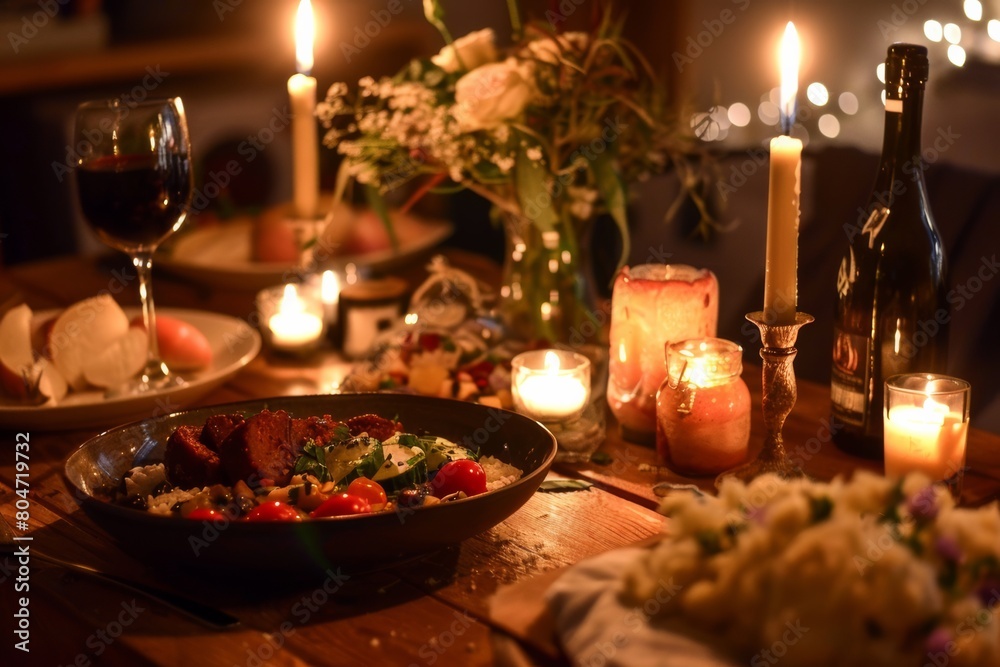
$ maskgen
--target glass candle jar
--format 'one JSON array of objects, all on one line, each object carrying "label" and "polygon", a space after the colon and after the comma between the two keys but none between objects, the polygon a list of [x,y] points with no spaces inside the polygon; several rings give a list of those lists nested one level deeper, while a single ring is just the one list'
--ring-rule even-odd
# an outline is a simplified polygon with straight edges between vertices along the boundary
[{"label": "glass candle jar", "polygon": [[742,377],[742,348],[738,344],[717,338],[701,338],[666,345],[666,376],[657,394],[657,451],[662,461],[674,471],[694,475],[716,474],[739,465],[747,458],[750,427],[750,393]]},{"label": "glass candle jar", "polygon": [[645,264],[623,269],[616,278],[613,290],[610,332],[608,403],[621,427],[623,437],[630,441],[652,445],[655,439],[656,423],[656,392],[666,376],[661,355],[665,344],[693,338],[715,337],[717,331],[718,311],[718,281],[711,271],[682,265]]},{"label": "glass candle jar", "polygon": [[367,280],[345,285],[339,293],[337,323],[337,344],[348,359],[360,359],[369,355],[376,343],[379,335],[391,330],[403,320],[407,304],[408,285],[404,280],[394,277],[386,277],[381,279]]},{"label": "glass candle jar", "polygon": [[962,474],[965,465],[971,389],[969,382],[955,378],[936,374],[920,373],[891,376],[885,384],[884,433],[885,475],[896,477],[912,472],[923,472],[934,481],[944,481],[959,495],[961,491]]},{"label": "glass candle jar", "polygon": [[511,373],[513,403],[517,411],[543,422],[568,422],[580,418],[589,403],[591,391],[590,361],[583,355],[567,351],[550,349],[525,352],[513,357]]},{"label": "glass candle jar", "polygon": [[258,293],[256,301],[258,314],[264,339],[273,350],[290,353],[309,353],[317,348],[323,335],[324,329],[323,307],[314,290],[290,283],[285,285],[266,289]]}]

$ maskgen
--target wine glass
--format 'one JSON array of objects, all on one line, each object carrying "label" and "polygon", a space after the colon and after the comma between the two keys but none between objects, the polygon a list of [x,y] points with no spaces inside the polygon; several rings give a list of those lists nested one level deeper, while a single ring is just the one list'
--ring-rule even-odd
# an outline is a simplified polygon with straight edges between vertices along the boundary
[{"label": "wine glass", "polygon": [[84,102],[75,113],[74,144],[79,157],[75,171],[79,201],[85,219],[104,243],[129,255],[136,270],[148,343],[147,361],[140,377],[122,390],[126,393],[137,393],[184,383],[179,377],[172,375],[159,356],[151,278],[152,257],[158,245],[181,227],[186,218],[193,191],[193,178],[190,162],[190,144],[184,107],[181,99],[177,97],[136,102],[118,99]]}]

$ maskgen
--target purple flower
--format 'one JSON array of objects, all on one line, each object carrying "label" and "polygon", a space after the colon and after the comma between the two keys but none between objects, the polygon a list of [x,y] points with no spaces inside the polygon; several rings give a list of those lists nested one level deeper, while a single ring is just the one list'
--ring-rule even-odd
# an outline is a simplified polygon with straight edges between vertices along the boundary
[{"label": "purple flower", "polygon": [[766,518],[768,508],[763,505],[759,506],[755,505],[746,509],[745,512],[747,520],[758,525],[763,525]]},{"label": "purple flower", "polygon": [[928,655],[943,654],[948,654],[948,645],[953,641],[953,637],[951,631],[945,628],[939,627],[931,632],[927,638],[925,644],[925,650]]},{"label": "purple flower", "polygon": [[947,536],[939,536],[935,542],[935,550],[938,555],[945,560],[954,563],[959,563],[963,555],[961,548],[957,541],[953,537]]},{"label": "purple flower", "polygon": [[925,520],[932,520],[937,517],[939,510],[936,500],[936,494],[933,486],[929,486],[910,497],[907,502],[907,509],[910,515],[918,521]]},{"label": "purple flower", "polygon": [[993,609],[1000,603],[1000,582],[995,577],[984,581],[977,589],[976,594],[984,608]]}]

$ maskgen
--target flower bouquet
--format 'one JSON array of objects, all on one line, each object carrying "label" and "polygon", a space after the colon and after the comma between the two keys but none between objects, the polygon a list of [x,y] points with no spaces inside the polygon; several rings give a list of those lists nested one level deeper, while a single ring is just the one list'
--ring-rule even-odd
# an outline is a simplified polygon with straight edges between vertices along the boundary
[{"label": "flower bouquet", "polygon": [[732,478],[725,481],[717,497],[676,492],[664,500],[661,511],[671,518],[668,537],[643,555],[625,574],[627,604],[640,604],[667,581],[676,593],[657,610],[655,622],[682,617],[698,630],[707,632],[744,664],[806,665],[813,667],[848,665],[1000,665],[1000,625],[995,614],[1000,601],[1000,517],[996,503],[977,509],[957,508],[945,486],[930,486],[927,478],[917,474],[898,480],[858,471],[850,482],[818,483],[802,479],[786,481],[770,474],[746,484]]},{"label": "flower bouquet", "polygon": [[629,255],[627,206],[628,186],[655,173],[673,168],[707,220],[701,195],[706,184],[691,124],[676,122],[664,87],[640,52],[622,36],[622,23],[609,8],[590,32],[557,32],[546,24],[522,25],[515,0],[508,0],[515,42],[500,49],[490,28],[452,40],[439,0],[424,0],[425,16],[443,35],[446,44],[433,58],[413,60],[393,78],[363,78],[353,94],[345,83],[334,84],[317,112],[327,129],[323,142],[344,156],[337,186],[338,197],[350,181],[359,183],[373,208],[388,220],[383,194],[410,182],[415,189],[404,209],[426,193],[470,189],[492,202],[495,218],[506,226],[508,250],[501,296],[501,314],[515,337],[565,342],[589,314],[585,246],[594,215],[608,213],[622,235],[622,262]]}]

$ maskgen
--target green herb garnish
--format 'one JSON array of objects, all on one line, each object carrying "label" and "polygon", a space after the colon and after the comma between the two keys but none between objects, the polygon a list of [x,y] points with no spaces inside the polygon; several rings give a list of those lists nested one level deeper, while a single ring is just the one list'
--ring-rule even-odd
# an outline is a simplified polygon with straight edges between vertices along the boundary
[{"label": "green herb garnish", "polygon": [[293,471],[296,474],[311,474],[321,482],[330,481],[331,477],[326,462],[326,452],[325,448],[316,444],[314,440],[310,439],[306,443],[303,448],[302,453],[296,462]]},{"label": "green herb garnish", "polygon": [[593,484],[589,482],[581,480],[565,479],[545,480],[539,487],[539,491],[544,492],[560,492],[586,490],[591,488]]}]

